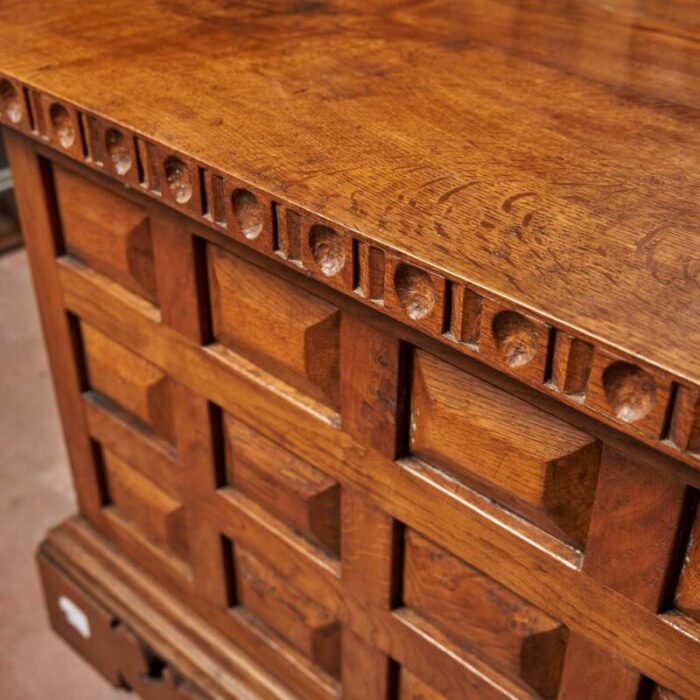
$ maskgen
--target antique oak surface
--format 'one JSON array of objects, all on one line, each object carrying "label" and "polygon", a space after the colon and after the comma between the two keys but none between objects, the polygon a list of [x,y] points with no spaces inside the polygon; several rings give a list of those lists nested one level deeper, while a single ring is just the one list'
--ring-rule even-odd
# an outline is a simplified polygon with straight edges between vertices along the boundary
[{"label": "antique oak surface", "polygon": [[700,312],[700,8],[682,2],[330,1],[29,2],[0,2],[0,118],[11,162],[81,513],[48,535],[38,558],[52,626],[111,681],[146,698],[349,698],[353,700],[431,700],[471,698],[700,698]]}]

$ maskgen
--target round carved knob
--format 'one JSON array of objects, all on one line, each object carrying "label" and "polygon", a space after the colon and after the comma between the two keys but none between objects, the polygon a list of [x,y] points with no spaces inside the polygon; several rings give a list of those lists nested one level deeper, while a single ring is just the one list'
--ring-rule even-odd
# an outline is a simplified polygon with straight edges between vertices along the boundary
[{"label": "round carved knob", "polygon": [[603,371],[603,386],[606,398],[615,415],[622,420],[628,422],[636,421],[648,414],[654,405],[656,398],[656,389],[654,379],[642,369],[632,364],[620,361],[610,365]]},{"label": "round carved knob", "polygon": [[401,304],[410,318],[417,320],[421,319],[430,314],[434,308],[437,300],[437,293],[429,274],[425,271],[407,264],[402,263],[397,266],[394,276],[394,285]]},{"label": "round carved knob", "polygon": [[322,274],[328,277],[332,277],[342,270],[345,264],[345,251],[342,239],[333,229],[323,225],[314,225],[310,232],[309,244],[312,255]]},{"label": "round carved knob", "polygon": [[532,322],[521,314],[513,311],[502,311],[495,315],[492,324],[492,332],[496,345],[508,366],[515,369],[532,361],[537,354],[539,346],[539,340],[537,328]]},{"label": "round carved knob", "polygon": [[71,118],[69,113],[65,107],[58,103],[52,103],[49,108],[49,115],[50,121],[55,132],[62,147],[69,148],[73,145],[75,138],[75,132]]},{"label": "round carved knob", "polygon": [[243,189],[236,189],[232,195],[232,204],[235,216],[240,227],[241,231],[246,238],[253,240],[259,236],[263,228],[263,212],[257,199],[250,191]]},{"label": "round carved knob", "polygon": [[15,87],[10,81],[4,79],[0,81],[0,110],[12,123],[20,123],[23,112],[20,97]]},{"label": "round carved knob", "polygon": [[123,175],[127,173],[132,166],[132,160],[124,134],[120,130],[113,128],[108,128],[105,133],[105,143],[107,151],[116,171],[119,175]]},{"label": "round carved knob", "polygon": [[170,156],[165,160],[164,169],[167,183],[177,203],[183,204],[187,202],[191,199],[193,192],[192,176],[188,165],[178,158],[174,156]]}]

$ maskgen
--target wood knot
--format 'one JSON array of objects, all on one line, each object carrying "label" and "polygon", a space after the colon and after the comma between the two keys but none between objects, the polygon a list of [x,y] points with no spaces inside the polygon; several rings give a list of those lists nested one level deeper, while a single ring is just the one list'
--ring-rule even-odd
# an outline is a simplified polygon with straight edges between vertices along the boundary
[{"label": "wood knot", "polygon": [[492,332],[496,345],[508,366],[514,368],[522,366],[529,363],[536,357],[539,346],[539,338],[536,326],[523,315],[514,311],[502,311],[495,315],[492,322]]},{"label": "wood knot", "polygon": [[648,414],[654,405],[656,397],[656,389],[654,379],[643,370],[635,365],[626,362],[618,361],[608,366],[603,373],[603,385],[606,398],[615,415],[622,420],[628,422],[636,421]]},{"label": "wood knot", "polygon": [[345,264],[345,250],[343,242],[341,238],[334,230],[327,226],[323,225],[314,225],[311,229],[309,236],[309,245],[312,255],[322,274],[328,277],[332,277],[341,271]]},{"label": "wood knot", "polygon": [[243,189],[236,189],[232,195],[232,202],[233,210],[242,234],[247,238],[251,240],[255,239],[261,234],[263,227],[263,214],[262,209],[257,199],[250,191]]},{"label": "wood knot", "polygon": [[20,97],[15,87],[9,80],[4,79],[0,81],[0,110],[12,123],[18,123],[21,121],[23,112]]},{"label": "wood knot", "polygon": [[168,156],[164,163],[164,170],[167,183],[177,203],[183,204],[189,201],[192,197],[193,191],[192,177],[189,166],[180,159],[174,156]]},{"label": "wood knot", "polygon": [[397,266],[394,276],[394,285],[401,304],[410,318],[417,320],[421,319],[430,314],[434,308],[437,300],[437,293],[429,274],[425,271],[407,264],[402,263]]},{"label": "wood knot", "polygon": [[105,133],[105,143],[106,149],[116,172],[120,175],[126,174],[132,166],[132,158],[124,135],[120,130],[113,128],[108,128]]},{"label": "wood knot", "polygon": [[52,126],[61,146],[67,149],[73,145],[75,138],[75,131],[68,110],[62,105],[58,103],[52,103],[49,108],[49,116]]}]

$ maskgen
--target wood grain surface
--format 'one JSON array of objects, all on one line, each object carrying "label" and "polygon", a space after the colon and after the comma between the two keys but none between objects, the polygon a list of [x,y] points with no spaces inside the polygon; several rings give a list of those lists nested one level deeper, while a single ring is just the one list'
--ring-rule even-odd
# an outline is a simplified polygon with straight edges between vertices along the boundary
[{"label": "wood grain surface", "polygon": [[[169,663],[213,697],[387,700],[694,698],[700,695],[698,524],[700,406],[698,252],[698,13],[686,4],[415,0],[289,2],[65,2],[25,7],[11,0],[0,8],[9,33],[0,48],[0,108],[80,506],[80,516],[49,536],[42,555],[52,623],[71,641],[56,593],[70,590],[99,621],[99,639],[74,645],[150,699],[192,690],[169,673]],[[142,642],[165,660],[143,669]],[[222,655],[239,659],[223,673]],[[104,659],[108,642],[120,653]],[[70,586],[51,566],[70,573]]]},{"label": "wood grain surface", "polygon": [[[427,0],[420,2],[385,0],[370,5],[350,0],[243,3],[146,1],[26,3],[10,0],[0,8],[4,30],[0,53],[0,71],[110,119],[423,262],[529,306],[696,382],[700,381],[698,301],[700,265],[698,199],[700,83],[697,10],[689,3],[551,2]],[[50,118],[60,125],[57,144],[74,128],[72,112],[58,110]],[[105,161],[131,157],[130,148],[112,140]]]}]

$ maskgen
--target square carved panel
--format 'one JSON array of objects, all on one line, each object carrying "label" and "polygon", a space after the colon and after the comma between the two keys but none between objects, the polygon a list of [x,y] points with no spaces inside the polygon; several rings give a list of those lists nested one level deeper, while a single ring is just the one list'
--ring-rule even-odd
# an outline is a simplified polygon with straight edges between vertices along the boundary
[{"label": "square carved panel", "polygon": [[148,214],[142,207],[71,172],[58,167],[53,170],[64,245],[66,252],[101,274],[153,303],[157,303],[156,281],[152,238]]},{"label": "square carved panel", "polygon": [[436,545],[419,533],[409,529],[405,532],[403,584],[403,605],[441,631],[453,642],[458,654],[461,647],[484,658],[488,663],[522,681],[546,699],[555,697],[560,679],[568,632],[560,622],[460,559]]},{"label": "square carved panel", "polygon": [[416,351],[413,363],[409,453],[457,476],[569,544],[582,548],[585,544],[600,460],[600,443],[594,438],[502,390],[423,351]]},{"label": "square carved panel", "polygon": [[147,476],[146,470],[126,461],[107,449],[102,449],[101,454],[107,502],[105,506],[113,509],[153,543],[185,561],[189,555],[189,546],[187,537],[184,506],[173,495],[169,494]]},{"label": "square carved panel", "polygon": [[207,249],[213,331],[214,339],[223,346],[248,357],[267,371],[315,399],[332,407],[337,407],[339,398],[339,311],[329,303],[249,263],[214,245],[209,245]]},{"label": "square carved panel", "polygon": [[228,478],[231,485],[259,503],[273,515],[336,557],[340,555],[340,485],[332,478],[236,419],[225,413],[223,417]]},{"label": "square carved panel", "polygon": [[80,327],[89,389],[98,393],[116,406],[129,414],[159,437],[171,443],[174,441],[173,388],[172,380],[160,369],[119,344],[88,324],[82,322]]},{"label": "square carved panel", "polygon": [[255,627],[261,628],[266,636],[278,636],[283,646],[288,646],[310,663],[310,668],[336,679],[340,671],[340,622],[318,602],[292,584],[268,562],[258,555],[254,555],[238,544],[225,539],[225,547],[231,547],[231,552],[227,554],[233,570],[227,573],[232,577],[234,610]]}]

